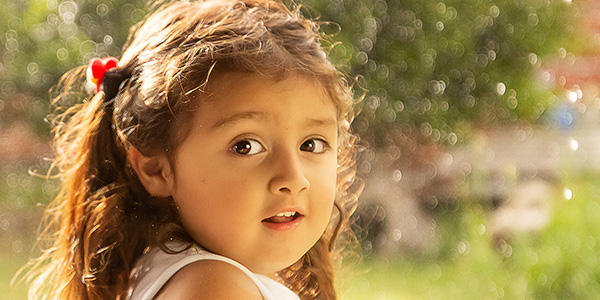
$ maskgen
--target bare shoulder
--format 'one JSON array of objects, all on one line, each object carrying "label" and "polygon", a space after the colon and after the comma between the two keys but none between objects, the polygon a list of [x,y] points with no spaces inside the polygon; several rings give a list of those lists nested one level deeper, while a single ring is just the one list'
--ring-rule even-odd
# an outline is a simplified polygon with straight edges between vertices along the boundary
[{"label": "bare shoulder", "polygon": [[234,266],[225,262],[213,260],[201,260],[188,265],[180,270],[168,281],[155,298],[157,300],[202,299],[238,299],[259,300],[263,299],[259,290],[255,283],[244,273]]}]

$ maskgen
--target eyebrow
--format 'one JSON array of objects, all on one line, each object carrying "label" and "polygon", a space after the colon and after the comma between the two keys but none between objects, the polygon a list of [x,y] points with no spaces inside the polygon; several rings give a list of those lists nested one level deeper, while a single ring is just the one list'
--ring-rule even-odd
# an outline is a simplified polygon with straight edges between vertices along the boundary
[{"label": "eyebrow", "polygon": [[[272,119],[272,116],[268,113],[256,111],[248,111],[234,114],[221,119],[217,121],[212,125],[212,129],[225,127],[231,125],[236,122],[246,119],[261,120],[265,120]],[[337,126],[337,121],[333,118],[328,118],[324,119],[307,119],[305,126],[310,127],[318,127]]]},{"label": "eyebrow", "polygon": [[247,111],[249,112],[245,112],[237,113],[232,115],[216,121],[212,127],[214,129],[220,127],[224,127],[231,124],[243,119],[252,119],[259,120],[264,118],[268,118],[268,114],[267,114],[263,112],[251,111]]},{"label": "eyebrow", "polygon": [[337,126],[337,122],[335,119],[331,118],[326,118],[328,119],[308,119],[306,123],[306,126],[309,127],[320,127]]}]

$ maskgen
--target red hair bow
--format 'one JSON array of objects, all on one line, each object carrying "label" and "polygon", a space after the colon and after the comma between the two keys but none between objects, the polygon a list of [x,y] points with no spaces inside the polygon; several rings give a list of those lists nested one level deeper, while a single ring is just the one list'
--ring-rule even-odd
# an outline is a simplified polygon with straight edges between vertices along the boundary
[{"label": "red hair bow", "polygon": [[95,85],[95,91],[97,94],[100,90],[101,85],[103,81],[105,73],[109,70],[118,66],[118,59],[114,57],[107,57],[102,59],[100,58],[92,58],[89,63],[87,70],[87,80]]}]

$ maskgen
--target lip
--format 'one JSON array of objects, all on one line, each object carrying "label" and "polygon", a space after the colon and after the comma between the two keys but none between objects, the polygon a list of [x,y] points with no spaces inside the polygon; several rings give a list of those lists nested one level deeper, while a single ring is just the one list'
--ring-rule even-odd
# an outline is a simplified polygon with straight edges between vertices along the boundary
[{"label": "lip", "polygon": [[272,230],[281,231],[287,231],[296,229],[302,222],[305,216],[301,215],[289,222],[279,223],[264,222],[264,221],[261,222],[264,226]]},{"label": "lip", "polygon": [[287,206],[287,207],[273,211],[264,219],[275,216],[278,214],[288,212],[295,212],[303,216],[305,215],[304,209],[302,207],[296,206]]},{"label": "lip", "polygon": [[[262,220],[261,223],[266,227],[272,230],[280,231],[284,231],[293,230],[297,228],[302,223],[305,216],[303,208],[296,206],[292,206],[272,212],[270,216]],[[276,215],[282,213],[286,212],[295,212],[299,215],[293,220],[288,222],[281,223],[277,223],[265,222],[265,220]]]}]

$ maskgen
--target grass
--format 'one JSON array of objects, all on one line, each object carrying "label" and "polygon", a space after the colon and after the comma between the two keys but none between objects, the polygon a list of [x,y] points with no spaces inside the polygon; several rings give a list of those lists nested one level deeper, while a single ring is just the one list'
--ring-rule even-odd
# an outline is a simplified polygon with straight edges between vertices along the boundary
[{"label": "grass", "polygon": [[587,174],[564,179],[562,184],[574,193],[570,200],[564,199],[562,187],[557,189],[551,202],[551,222],[538,233],[516,235],[508,240],[494,241],[486,229],[489,211],[473,201],[465,201],[453,212],[438,216],[438,233],[441,239],[439,249],[434,253],[423,255],[408,255],[391,258],[368,259],[360,265],[359,270],[342,284],[342,294],[345,300],[364,299],[548,299],[600,299],[600,258],[597,251],[600,246],[600,192],[600,176]]},{"label": "grass", "polygon": [[[497,242],[492,239],[487,228],[489,210],[475,201],[462,201],[458,208],[436,216],[440,246],[435,253],[419,255],[400,254],[395,257],[367,257],[361,263],[338,274],[339,292],[342,300],[375,299],[542,299],[600,299],[600,257],[597,252],[600,245],[600,183],[600,175],[588,175],[564,178],[562,185],[572,191],[573,197],[567,201],[562,194],[562,187],[557,189],[551,202],[552,220],[541,232],[513,236],[510,240]],[[25,255],[0,253],[0,299],[24,299],[25,291],[22,286],[17,288],[12,295],[8,293],[8,283],[13,274],[26,260]]]},{"label": "grass", "polygon": [[26,299],[26,288],[22,285],[18,286],[15,288],[10,288],[10,282],[13,276],[19,268],[25,264],[27,260],[26,256],[6,255],[0,255],[0,300],[13,300]]}]

